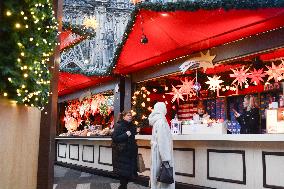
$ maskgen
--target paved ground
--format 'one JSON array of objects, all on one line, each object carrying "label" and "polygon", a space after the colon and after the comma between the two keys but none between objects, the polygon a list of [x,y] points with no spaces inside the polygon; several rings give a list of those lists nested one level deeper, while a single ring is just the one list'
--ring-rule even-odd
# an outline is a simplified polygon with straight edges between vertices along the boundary
[{"label": "paved ground", "polygon": [[[53,189],[117,189],[119,185],[119,181],[114,179],[99,176],[83,172],[81,172],[67,168],[62,167],[58,166],[55,166],[54,169],[55,169],[54,178],[54,185]],[[129,189],[148,189],[147,187],[141,186],[133,183],[129,183],[128,188]]]}]

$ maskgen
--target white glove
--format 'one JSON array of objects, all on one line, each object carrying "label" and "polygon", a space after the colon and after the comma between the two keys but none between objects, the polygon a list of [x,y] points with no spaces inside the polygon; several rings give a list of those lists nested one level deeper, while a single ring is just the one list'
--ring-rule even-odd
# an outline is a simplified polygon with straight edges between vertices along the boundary
[{"label": "white glove", "polygon": [[129,131],[128,131],[125,133],[129,136],[127,137],[131,136],[131,132]]}]

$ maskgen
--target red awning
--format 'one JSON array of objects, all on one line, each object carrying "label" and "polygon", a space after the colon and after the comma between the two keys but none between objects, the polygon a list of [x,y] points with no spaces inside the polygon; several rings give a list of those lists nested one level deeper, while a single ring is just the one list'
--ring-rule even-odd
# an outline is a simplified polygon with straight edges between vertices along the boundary
[{"label": "red awning", "polygon": [[[268,9],[250,10],[234,10],[226,11],[222,9],[212,10],[200,10],[193,12],[188,11],[160,12],[141,9],[137,14],[134,25],[120,54],[114,72],[118,74],[125,74],[140,70],[163,62],[169,60],[198,51],[206,49],[249,36],[284,26],[284,8],[266,8]],[[141,44],[140,41],[142,34],[142,25],[148,40],[148,44]]]},{"label": "red awning", "polygon": [[60,72],[59,74],[58,91],[58,95],[60,96],[68,94],[73,93],[82,89],[98,85],[105,82],[113,80],[113,77],[107,76],[106,77],[94,76],[90,77],[79,74],[75,74],[64,72]]}]

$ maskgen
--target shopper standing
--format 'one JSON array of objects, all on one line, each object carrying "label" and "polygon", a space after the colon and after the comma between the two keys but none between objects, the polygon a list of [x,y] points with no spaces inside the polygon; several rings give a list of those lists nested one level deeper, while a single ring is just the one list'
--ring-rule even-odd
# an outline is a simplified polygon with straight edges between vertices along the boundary
[{"label": "shopper standing", "polygon": [[175,183],[171,184],[167,184],[156,181],[159,174],[160,167],[162,163],[168,162],[171,167],[174,167],[173,150],[173,146],[172,137],[171,133],[170,128],[166,119],[166,112],[167,114],[166,104],[162,102],[159,102],[154,105],[154,109],[152,113],[150,114],[149,119],[149,124],[153,126],[152,132],[151,145],[151,174],[150,179],[151,189],[174,189],[175,187]]},{"label": "shopper standing", "polygon": [[116,125],[115,124],[114,131],[112,137],[113,142],[112,143],[113,171],[119,176],[120,182],[119,189],[127,189],[127,185],[130,180],[137,176],[137,157],[138,151],[137,144],[135,138],[136,132],[136,128],[132,122],[132,115],[130,111],[125,111],[120,114],[120,118]]}]

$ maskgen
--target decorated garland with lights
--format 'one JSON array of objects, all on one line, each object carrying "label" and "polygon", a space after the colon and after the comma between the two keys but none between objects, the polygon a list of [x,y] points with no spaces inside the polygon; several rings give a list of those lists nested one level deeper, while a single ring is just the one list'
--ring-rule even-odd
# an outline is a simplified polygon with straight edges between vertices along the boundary
[{"label": "decorated garland with lights", "polygon": [[269,1],[257,0],[214,0],[216,1],[208,0],[186,1],[177,2],[159,3],[144,2],[140,3],[140,1],[136,1],[132,0],[135,5],[135,8],[131,15],[131,16],[125,30],[121,43],[117,47],[115,52],[113,61],[111,65],[107,71],[107,74],[111,74],[113,69],[114,69],[118,60],[122,50],[132,29],[136,19],[137,15],[141,9],[146,10],[161,12],[185,11],[197,11],[201,9],[206,10],[211,10],[222,9],[227,10],[238,9],[242,9],[253,10],[263,8],[275,8],[284,7],[284,0],[273,0]]},{"label": "decorated garland with lights", "polygon": [[[81,41],[86,39],[89,38],[95,37],[96,35],[95,29],[94,29],[91,27],[86,27],[83,25],[78,25],[72,24],[65,22],[63,24],[63,30],[69,30],[73,33],[78,35],[81,36],[81,40],[79,40],[75,42],[72,43],[63,49],[61,49],[61,53],[62,51],[66,51],[80,43]],[[76,73],[78,73],[78,70],[71,70],[73,69],[69,70],[72,71]],[[67,71],[68,73],[68,70]]]},{"label": "decorated garland with lights", "polygon": [[96,33],[95,34],[95,29],[94,29],[90,27],[87,28],[83,25],[78,25],[72,24],[65,22],[63,22],[63,30],[69,30],[76,34],[77,34],[85,38],[92,37],[94,37]]},{"label": "decorated garland with lights", "polygon": [[135,91],[133,96],[132,99],[132,114],[134,117],[134,124],[139,126],[142,127],[146,125],[148,120],[147,118],[150,113],[151,113],[152,109],[150,105],[150,101],[151,99],[149,98],[150,92],[146,88],[142,86],[143,87],[138,87],[139,90]]},{"label": "decorated garland with lights", "polygon": [[0,37],[1,37],[0,50],[0,92],[1,96],[15,101],[20,104],[38,107],[40,109],[42,109],[48,101],[50,82],[50,75],[48,65],[49,58],[53,53],[56,43],[57,29],[57,25],[52,6],[52,1],[48,0],[16,1],[4,0],[1,8],[4,14],[1,18]]}]

